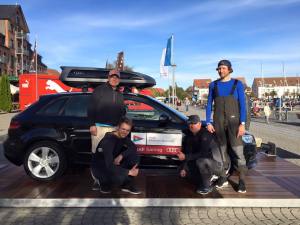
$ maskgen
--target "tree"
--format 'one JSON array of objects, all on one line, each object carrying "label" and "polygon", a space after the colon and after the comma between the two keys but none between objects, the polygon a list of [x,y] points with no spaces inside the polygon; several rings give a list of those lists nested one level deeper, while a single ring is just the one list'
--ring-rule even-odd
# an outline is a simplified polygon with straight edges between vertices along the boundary
[{"label": "tree", "polygon": [[[176,93],[178,98],[182,100],[186,97],[190,97],[184,90],[182,87],[178,87],[176,84]],[[168,90],[165,91],[165,96],[167,97],[169,96],[169,91],[171,91],[170,93],[172,93],[172,89],[171,85]]]},{"label": "tree", "polygon": [[193,96],[193,86],[189,86],[185,91],[190,97]]},{"label": "tree", "polygon": [[7,75],[2,75],[0,82],[0,110],[7,112],[10,112],[12,108],[12,102],[10,88],[10,84]]},{"label": "tree", "polygon": [[156,89],[158,88],[149,88],[149,89],[151,92],[153,97],[160,97],[162,94]]}]

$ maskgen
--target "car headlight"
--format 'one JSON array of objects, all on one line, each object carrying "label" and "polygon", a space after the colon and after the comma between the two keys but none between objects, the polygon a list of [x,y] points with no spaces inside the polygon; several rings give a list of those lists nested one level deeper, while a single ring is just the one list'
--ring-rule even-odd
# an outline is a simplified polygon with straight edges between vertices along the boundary
[{"label": "car headlight", "polygon": [[242,138],[243,142],[248,144],[253,143],[254,139],[252,135],[243,135]]}]

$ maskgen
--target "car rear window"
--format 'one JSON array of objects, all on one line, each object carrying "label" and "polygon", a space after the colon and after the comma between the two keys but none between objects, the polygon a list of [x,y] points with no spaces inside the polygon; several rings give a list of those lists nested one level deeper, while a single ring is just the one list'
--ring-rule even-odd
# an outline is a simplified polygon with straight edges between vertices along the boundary
[{"label": "car rear window", "polygon": [[65,105],[63,115],[66,116],[85,117],[87,117],[87,108],[90,96],[86,95],[80,95],[76,96],[72,96]]},{"label": "car rear window", "polygon": [[52,101],[36,113],[49,116],[56,116],[60,114],[61,110],[67,99],[68,98],[60,98]]}]

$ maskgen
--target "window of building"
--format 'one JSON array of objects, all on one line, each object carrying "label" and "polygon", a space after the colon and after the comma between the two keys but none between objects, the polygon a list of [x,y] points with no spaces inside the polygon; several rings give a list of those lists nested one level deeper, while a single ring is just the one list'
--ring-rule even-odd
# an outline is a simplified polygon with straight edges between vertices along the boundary
[{"label": "window of building", "polygon": [[16,15],[16,24],[18,27],[20,22],[19,15]]},{"label": "window of building", "polygon": [[13,68],[14,66],[15,60],[13,56],[11,56],[10,63],[10,67]]},{"label": "window of building", "polygon": [[10,44],[10,48],[14,49],[14,43],[13,39],[11,39]]}]

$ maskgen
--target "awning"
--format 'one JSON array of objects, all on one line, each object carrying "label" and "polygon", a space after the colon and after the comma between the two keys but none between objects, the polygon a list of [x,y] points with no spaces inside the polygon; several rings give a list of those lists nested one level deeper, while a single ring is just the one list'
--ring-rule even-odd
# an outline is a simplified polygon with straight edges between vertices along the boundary
[{"label": "awning", "polygon": [[8,78],[9,81],[19,81],[19,77],[17,76],[9,75]]}]

